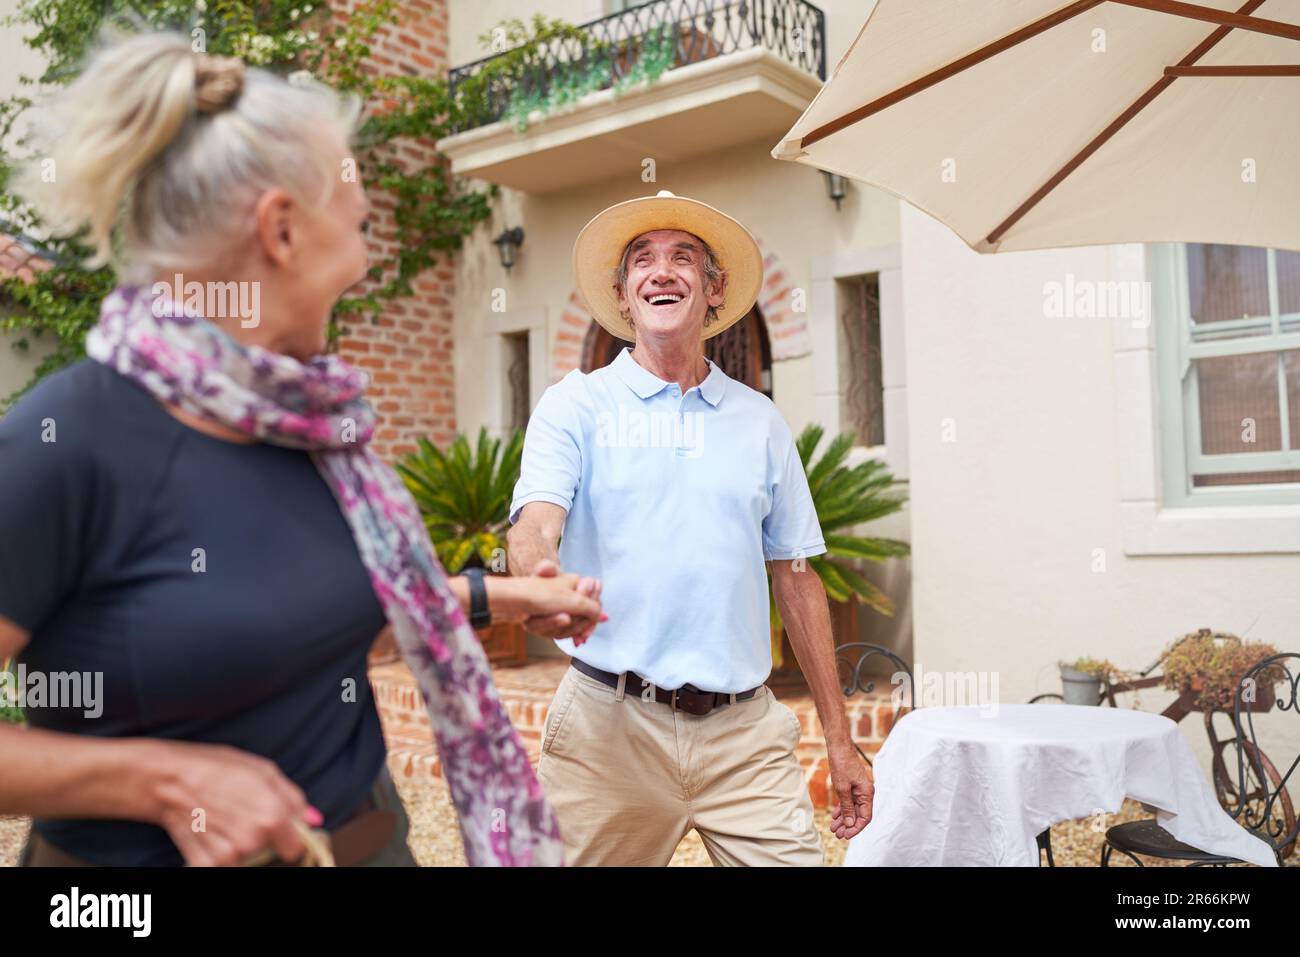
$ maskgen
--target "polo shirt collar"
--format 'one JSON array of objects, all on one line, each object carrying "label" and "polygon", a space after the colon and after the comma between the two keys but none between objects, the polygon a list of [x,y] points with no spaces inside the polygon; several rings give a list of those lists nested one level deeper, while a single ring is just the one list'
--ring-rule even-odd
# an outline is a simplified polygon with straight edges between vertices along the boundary
[{"label": "polo shirt collar", "polygon": [[[609,367],[642,399],[650,398],[665,389],[670,383],[659,378],[639,364],[632,356],[630,348],[624,347]],[[710,371],[699,387],[700,394],[710,405],[717,406],[721,400],[725,391],[726,375],[716,364],[706,358]]]}]

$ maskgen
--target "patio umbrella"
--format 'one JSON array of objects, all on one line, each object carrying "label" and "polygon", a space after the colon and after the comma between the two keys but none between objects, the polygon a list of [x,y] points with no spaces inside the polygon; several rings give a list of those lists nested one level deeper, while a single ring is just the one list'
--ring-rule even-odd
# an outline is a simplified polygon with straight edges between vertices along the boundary
[{"label": "patio umbrella", "polygon": [[1207,0],[1201,3],[1141,0],[879,0],[833,75],[771,155],[879,186],[944,222],[978,253],[1125,242],[1200,242],[1300,249],[1300,0]]}]

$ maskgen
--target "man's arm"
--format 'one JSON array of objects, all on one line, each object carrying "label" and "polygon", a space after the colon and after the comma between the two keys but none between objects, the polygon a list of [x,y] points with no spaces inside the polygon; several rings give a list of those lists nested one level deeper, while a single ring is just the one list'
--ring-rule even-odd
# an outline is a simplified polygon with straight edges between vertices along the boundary
[{"label": "man's arm", "polygon": [[566,509],[549,502],[535,501],[527,504],[522,508],[517,522],[512,526],[507,535],[507,554],[510,573],[516,576],[525,576],[535,574],[538,563],[546,561],[559,565],[558,545],[567,515]]},{"label": "man's arm", "polygon": [[837,672],[827,597],[819,575],[802,560],[797,571],[792,560],[772,560],[771,564],[774,595],[801,670],[810,687],[826,739],[829,768],[839,803],[832,816],[832,829],[839,838],[847,839],[861,831],[871,819],[874,787],[867,769],[857,754],[850,732]]},{"label": "man's arm", "polygon": [[[537,575],[543,577],[554,577],[560,573],[558,545],[568,513],[564,508],[549,502],[535,501],[523,505],[517,521],[507,533],[507,556],[510,573],[516,576]],[[577,645],[584,643],[600,621],[561,613],[556,615],[529,618],[525,623],[528,631],[541,637],[553,639],[572,637]],[[600,582],[585,580],[578,590],[592,599],[600,600]]]}]

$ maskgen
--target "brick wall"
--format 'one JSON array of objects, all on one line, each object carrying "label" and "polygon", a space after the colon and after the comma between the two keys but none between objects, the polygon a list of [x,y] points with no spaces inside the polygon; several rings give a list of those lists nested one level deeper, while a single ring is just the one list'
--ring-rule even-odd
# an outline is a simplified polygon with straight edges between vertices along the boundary
[{"label": "brick wall", "polygon": [[[449,444],[455,432],[452,350],[453,318],[451,308],[454,274],[452,266],[443,260],[416,279],[414,296],[390,302],[376,325],[363,318],[349,324],[347,333],[339,342],[339,355],[367,370],[372,378],[370,398],[381,418],[372,447],[390,460],[414,450],[417,437],[426,436],[437,445]],[[423,75],[446,75],[448,25],[446,0],[402,0],[399,26],[385,26],[371,46],[373,64],[384,71]],[[372,263],[392,257],[397,250],[391,200],[379,193],[371,193],[373,212],[369,229]],[[398,143],[392,158],[399,163],[426,164],[435,154],[432,141],[406,141]],[[338,12],[350,10],[355,3],[337,0],[330,5]]]}]

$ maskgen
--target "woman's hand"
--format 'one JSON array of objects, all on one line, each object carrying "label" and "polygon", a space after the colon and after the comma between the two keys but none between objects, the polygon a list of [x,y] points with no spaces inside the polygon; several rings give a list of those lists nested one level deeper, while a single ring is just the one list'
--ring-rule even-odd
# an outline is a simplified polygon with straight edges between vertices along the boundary
[{"label": "woman's hand", "polygon": [[282,861],[298,861],[305,849],[295,823],[301,820],[316,828],[324,823],[320,812],[309,805],[301,789],[286,777],[272,761],[231,747],[183,742],[155,741],[149,743],[158,749],[157,762],[141,769],[146,776],[145,785],[159,808],[156,823],[164,827],[188,864],[200,866],[236,865],[269,846]]},{"label": "woman's hand", "polygon": [[600,584],[598,580],[561,572],[553,562],[542,562],[534,575],[514,578],[492,577],[485,579],[490,606],[494,616],[509,620],[523,620],[530,631],[551,638],[572,636],[578,645],[586,640],[598,624],[609,617],[600,610]]}]

